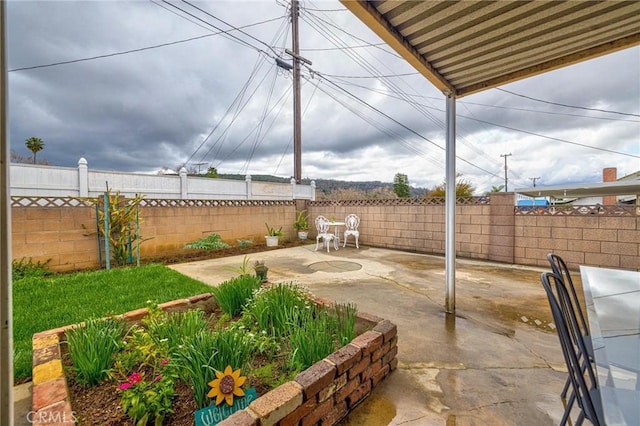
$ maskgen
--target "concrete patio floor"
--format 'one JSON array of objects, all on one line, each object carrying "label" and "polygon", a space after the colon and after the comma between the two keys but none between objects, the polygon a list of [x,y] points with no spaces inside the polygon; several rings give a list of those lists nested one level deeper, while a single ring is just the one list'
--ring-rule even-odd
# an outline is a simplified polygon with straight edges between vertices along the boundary
[{"label": "concrete patio floor", "polygon": [[[456,316],[446,315],[443,310],[445,281],[444,258],[375,248],[341,248],[337,251],[314,251],[315,244],[248,255],[252,261],[264,259],[271,282],[292,281],[308,287],[316,296],[344,303],[356,303],[359,310],[388,319],[398,326],[398,369],[377,387],[372,394],[343,421],[341,425],[551,425],[559,423],[563,410],[559,395],[566,377],[566,370],[546,298],[539,280],[541,269],[458,259],[456,279]],[[172,265],[173,269],[213,286],[237,274],[230,269],[241,267],[243,256]]]}]

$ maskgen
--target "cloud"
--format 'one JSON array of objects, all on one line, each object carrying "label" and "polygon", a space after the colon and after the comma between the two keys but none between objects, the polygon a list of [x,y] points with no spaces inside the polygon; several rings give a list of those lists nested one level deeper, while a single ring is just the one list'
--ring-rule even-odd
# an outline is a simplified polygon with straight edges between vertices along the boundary
[{"label": "cloud", "polygon": [[[163,167],[176,167],[185,162],[207,162],[222,172],[293,175],[291,75],[275,66],[274,55],[289,60],[283,50],[291,44],[285,7],[276,2],[215,2],[197,3],[197,7],[237,27],[278,18],[246,29],[249,36],[234,32],[243,41],[219,35],[138,52],[37,69],[13,71],[9,74],[11,148],[28,155],[22,141],[31,136],[42,137],[47,147],[38,155],[59,166],[74,166],[80,157],[86,157],[92,169],[151,172]],[[302,9],[300,26],[302,55],[314,63],[303,71],[303,177],[391,181],[396,173],[406,173],[413,186],[432,187],[444,180],[445,98],[419,74],[384,79],[354,78],[375,72],[386,75],[416,73],[406,62],[399,58],[349,12],[316,12]],[[509,152],[509,188],[531,186],[531,177],[540,177],[537,185],[600,181],[602,167],[618,167],[620,176],[640,169],[638,158],[580,146],[587,145],[640,156],[640,48],[636,47],[504,86],[505,90],[555,103],[631,113],[634,117],[547,104],[494,89],[463,98],[457,101],[457,169],[481,191],[503,183],[504,159],[499,156]],[[177,4],[193,16],[161,3],[145,2],[41,2],[8,2],[8,64],[13,69],[106,55],[211,34],[210,23],[221,29],[229,29],[224,23],[185,4]],[[322,9],[341,9],[339,2],[321,2]],[[368,42],[376,46],[335,49],[346,46],[364,46]],[[552,140],[532,133],[563,140]]]}]

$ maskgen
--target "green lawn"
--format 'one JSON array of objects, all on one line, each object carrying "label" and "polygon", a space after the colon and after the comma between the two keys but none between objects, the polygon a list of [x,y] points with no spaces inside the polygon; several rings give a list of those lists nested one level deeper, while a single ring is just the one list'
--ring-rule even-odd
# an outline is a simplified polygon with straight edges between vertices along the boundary
[{"label": "green lawn", "polygon": [[78,323],[87,319],[122,313],[146,306],[148,301],[159,303],[204,293],[210,292],[211,288],[203,283],[187,277],[162,265],[154,264],[135,268],[115,269],[56,276],[43,278],[24,278],[13,283],[14,376],[17,383],[31,377],[32,361],[32,353],[31,340],[34,333],[66,325]]}]

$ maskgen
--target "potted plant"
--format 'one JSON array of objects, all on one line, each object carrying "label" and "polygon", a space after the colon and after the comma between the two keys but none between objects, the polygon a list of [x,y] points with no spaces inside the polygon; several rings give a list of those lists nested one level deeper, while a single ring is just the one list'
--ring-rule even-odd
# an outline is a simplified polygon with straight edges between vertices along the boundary
[{"label": "potted plant", "polygon": [[256,274],[256,277],[260,279],[263,283],[267,281],[267,273],[269,268],[265,265],[263,260],[261,261],[255,261],[254,266],[254,270]]},{"label": "potted plant", "polygon": [[308,216],[305,209],[299,212],[297,217],[294,223],[294,228],[298,233],[298,238],[302,240],[306,240],[308,235],[308,230],[309,226],[308,221]]},{"label": "potted plant", "polygon": [[265,224],[268,231],[267,236],[265,236],[266,242],[267,247],[274,247],[278,245],[278,241],[279,237],[283,235],[282,228],[277,229],[273,227],[270,227],[266,222]]}]

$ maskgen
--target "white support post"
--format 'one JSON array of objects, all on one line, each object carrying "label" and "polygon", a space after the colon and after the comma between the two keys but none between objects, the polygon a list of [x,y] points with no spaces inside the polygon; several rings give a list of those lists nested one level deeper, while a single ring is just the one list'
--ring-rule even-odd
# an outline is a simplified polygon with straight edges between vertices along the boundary
[{"label": "white support post", "polygon": [[245,176],[246,188],[246,196],[247,200],[251,200],[252,198],[252,180],[251,175],[246,174],[248,175]]},{"label": "white support post", "polygon": [[83,157],[81,157],[78,162],[78,167],[79,197],[89,197],[88,184],[88,165],[87,160]]},{"label": "white support post", "polygon": [[311,200],[314,201],[316,200],[316,183],[315,181],[311,181],[310,184],[312,193],[311,194]]},{"label": "white support post", "polygon": [[295,200],[296,198],[295,194],[296,186],[296,180],[295,178],[291,178],[290,182],[291,186],[291,191],[292,199]]},{"label": "white support post", "polygon": [[11,246],[11,222],[10,173],[10,166],[8,120],[8,109],[7,92],[8,86],[6,38],[6,2],[2,1],[0,5],[0,425],[12,425],[14,420],[13,384],[14,380],[13,365],[12,286],[11,265],[12,261]]},{"label": "white support post", "polygon": [[179,170],[180,184],[180,188],[181,194],[180,196],[183,200],[188,198],[188,180],[187,171],[185,167],[183,167]]},{"label": "white support post", "polygon": [[445,236],[445,271],[446,279],[445,302],[445,311],[450,314],[455,314],[455,270],[456,266],[455,237],[456,188],[456,151],[455,147],[456,129],[456,108],[455,97],[451,94],[446,94],[446,168],[445,227],[446,231]]}]

